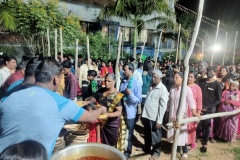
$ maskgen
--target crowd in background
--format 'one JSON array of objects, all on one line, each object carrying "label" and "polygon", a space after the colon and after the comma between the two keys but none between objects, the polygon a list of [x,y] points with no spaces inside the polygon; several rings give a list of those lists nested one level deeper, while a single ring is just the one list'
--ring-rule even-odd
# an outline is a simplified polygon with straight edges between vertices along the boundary
[{"label": "crowd in background", "polygon": [[[88,60],[79,55],[77,62],[74,62],[73,55],[69,54],[62,59],[58,54],[58,62],[60,62],[64,78],[60,79],[54,79],[53,84],[57,84],[56,92],[68,99],[76,102],[80,99],[84,100],[85,102],[99,104],[106,107],[107,120],[101,122],[97,120],[89,123],[90,138],[89,142],[95,142],[107,144],[115,147],[124,152],[125,158],[129,158],[132,152],[132,142],[133,134],[136,122],[141,119],[144,126],[145,144],[144,142],[143,151],[152,154],[151,160],[157,159],[160,155],[161,149],[161,142],[162,136],[166,136],[169,143],[173,143],[174,128],[167,128],[167,133],[162,129],[165,124],[169,122],[175,122],[180,98],[184,99],[183,106],[183,118],[195,116],[199,118],[204,115],[220,112],[226,112],[239,109],[240,105],[239,78],[240,80],[240,63],[223,66],[218,64],[211,66],[205,61],[201,61],[197,62],[193,61],[189,61],[190,70],[188,77],[188,84],[186,97],[181,97],[181,90],[183,79],[184,68],[180,60],[176,65],[174,62],[167,62],[155,61],[149,57],[144,61],[132,58],[120,60],[117,70],[115,70],[116,61],[104,61],[100,59],[91,59],[88,65]],[[199,138],[202,142],[201,152],[207,152],[207,144],[209,140],[214,143],[216,137],[231,142],[235,142],[240,132],[240,124],[238,115],[224,117],[204,120],[199,123],[194,122],[180,126],[181,130],[177,151],[183,159],[188,159],[187,150],[196,148],[196,139]],[[0,83],[1,87],[0,92],[1,101],[4,105],[4,100],[11,96],[14,92],[32,87],[36,82],[35,78],[36,74],[35,72],[39,65],[51,59],[42,57],[38,54],[33,58],[23,57],[21,63],[17,63],[16,57],[10,56],[0,57]],[[127,144],[119,142],[120,137],[117,137],[118,133],[123,131],[121,124],[123,118],[125,122],[128,130],[126,138]],[[121,83],[119,89],[115,86],[117,79],[116,74],[120,75]],[[97,109],[89,106],[84,108],[90,111]],[[45,70],[40,77],[48,74],[48,70]],[[0,131],[0,141],[2,136]]]}]

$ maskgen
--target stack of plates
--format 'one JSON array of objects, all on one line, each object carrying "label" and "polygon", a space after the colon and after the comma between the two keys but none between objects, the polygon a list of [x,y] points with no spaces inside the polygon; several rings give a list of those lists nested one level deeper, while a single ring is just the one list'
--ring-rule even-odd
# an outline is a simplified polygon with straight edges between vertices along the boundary
[{"label": "stack of plates", "polygon": [[85,124],[73,124],[69,125],[65,125],[64,128],[68,130],[68,132],[65,137],[66,143],[66,145],[71,145],[76,144],[83,143],[87,142],[87,140],[89,137],[89,130],[87,129],[87,125]]},{"label": "stack of plates", "polygon": [[65,148],[65,144],[64,137],[58,137],[53,151],[54,152],[61,150]]}]

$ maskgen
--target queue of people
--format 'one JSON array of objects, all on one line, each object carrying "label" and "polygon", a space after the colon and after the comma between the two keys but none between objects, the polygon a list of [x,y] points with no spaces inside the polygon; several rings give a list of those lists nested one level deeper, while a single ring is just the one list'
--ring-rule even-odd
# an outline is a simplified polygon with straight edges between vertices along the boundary
[{"label": "queue of people", "polygon": [[[179,99],[183,98],[182,118],[186,118],[195,116],[199,118],[204,115],[220,112],[226,112],[236,110],[240,108],[239,73],[240,69],[240,65],[216,66],[208,66],[207,62],[190,63],[190,71],[188,75],[188,81],[186,97],[181,97],[181,92],[183,80],[183,68],[181,64],[174,64],[173,62],[163,63],[159,62],[154,69],[154,61],[150,59],[146,59],[144,63],[138,62],[132,58],[125,63],[121,60],[119,66],[119,73],[114,73],[114,69],[115,65],[114,61],[103,62],[101,59],[95,60],[90,59],[90,67],[86,58],[84,61],[81,55],[77,62],[75,62],[69,57],[62,62],[47,58],[43,59],[36,57],[21,63],[18,68],[14,70],[14,66],[16,62],[16,58],[9,57],[5,59],[4,66],[0,69],[1,91],[1,98],[0,111],[1,115],[0,128],[0,152],[6,153],[9,146],[31,140],[41,143],[46,150],[49,159],[51,156],[53,147],[57,137],[65,122],[71,120],[75,122],[88,123],[90,133],[88,142],[103,143],[117,148],[122,151],[127,159],[131,157],[132,151],[133,139],[136,122],[140,119],[144,127],[144,142],[143,151],[147,153],[151,154],[150,160],[155,160],[160,157],[162,136],[164,136],[162,128],[167,123],[176,121],[176,116],[179,110]],[[194,122],[180,126],[181,129],[178,143],[177,152],[182,159],[188,159],[188,150],[196,148],[196,139],[201,139],[202,143],[200,150],[202,152],[207,152],[207,145],[210,139],[214,142],[214,136],[230,142],[235,142],[240,131],[238,115],[219,118],[203,120],[198,123]],[[166,136],[168,142],[173,143],[174,128],[168,128]],[[75,103],[80,97],[86,105],[83,109]],[[120,75],[121,83],[119,89],[116,86],[117,79],[116,74]],[[16,72],[17,78],[10,78],[13,73],[9,71]],[[101,114],[105,114],[105,119],[97,119]],[[90,107],[92,104],[102,106],[99,108]],[[74,64],[77,63],[78,68],[74,68]],[[7,74],[3,71],[8,71]]]}]

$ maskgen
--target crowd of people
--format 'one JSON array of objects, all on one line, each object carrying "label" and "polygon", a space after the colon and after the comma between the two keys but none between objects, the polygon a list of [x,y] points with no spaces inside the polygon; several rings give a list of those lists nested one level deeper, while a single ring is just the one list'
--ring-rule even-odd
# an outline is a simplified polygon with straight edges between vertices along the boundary
[{"label": "crowd of people", "polygon": [[[1,96],[0,113],[0,148],[1,156],[5,156],[11,148],[20,143],[30,143],[29,140],[42,144],[46,151],[48,158],[50,157],[57,137],[65,122],[71,120],[75,122],[88,123],[89,135],[88,142],[103,143],[117,148],[122,151],[127,159],[131,156],[132,150],[133,135],[136,122],[140,119],[144,127],[144,142],[143,151],[151,154],[150,160],[157,160],[160,156],[162,138],[164,134],[163,125],[170,122],[176,123],[176,116],[179,111],[179,99],[183,98],[182,119],[195,116],[199,118],[204,115],[220,112],[229,112],[240,108],[239,92],[240,64],[232,64],[225,66],[218,65],[210,66],[206,61],[195,62],[191,61],[187,88],[186,97],[181,97],[184,68],[181,63],[165,62],[155,61],[148,57],[144,62],[132,58],[120,60],[119,65],[115,71],[115,61],[104,62],[100,59],[84,59],[80,54],[77,61],[73,61],[73,57],[70,53],[67,57],[57,59],[45,58],[38,55],[31,59],[26,57],[18,64],[16,58],[12,56],[0,57],[1,68],[0,73]],[[196,139],[198,138],[202,140],[201,152],[207,152],[207,145],[209,141],[214,142],[216,137],[229,142],[235,142],[240,131],[238,115],[203,120],[198,123],[194,122],[179,126],[181,130],[177,150],[182,159],[188,159],[188,150],[196,148]],[[169,143],[173,143],[174,128],[167,128],[166,138]],[[76,102],[80,99],[84,101],[84,108],[79,107]],[[105,115],[105,119],[98,119],[101,113]],[[120,87],[116,86],[117,80],[121,80]]]}]

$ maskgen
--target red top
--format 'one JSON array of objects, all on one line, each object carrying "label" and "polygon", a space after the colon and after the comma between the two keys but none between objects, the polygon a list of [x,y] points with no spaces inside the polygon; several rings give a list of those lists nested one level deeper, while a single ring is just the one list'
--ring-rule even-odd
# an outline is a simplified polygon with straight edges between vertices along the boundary
[{"label": "red top", "polygon": [[108,66],[108,71],[109,73],[113,73],[113,69],[111,65],[109,68]]},{"label": "red top", "polygon": [[17,71],[9,76],[6,80],[2,85],[5,89],[6,92],[8,88],[11,84],[12,84],[18,80],[23,79],[24,78],[23,74],[20,70],[18,71]]}]

